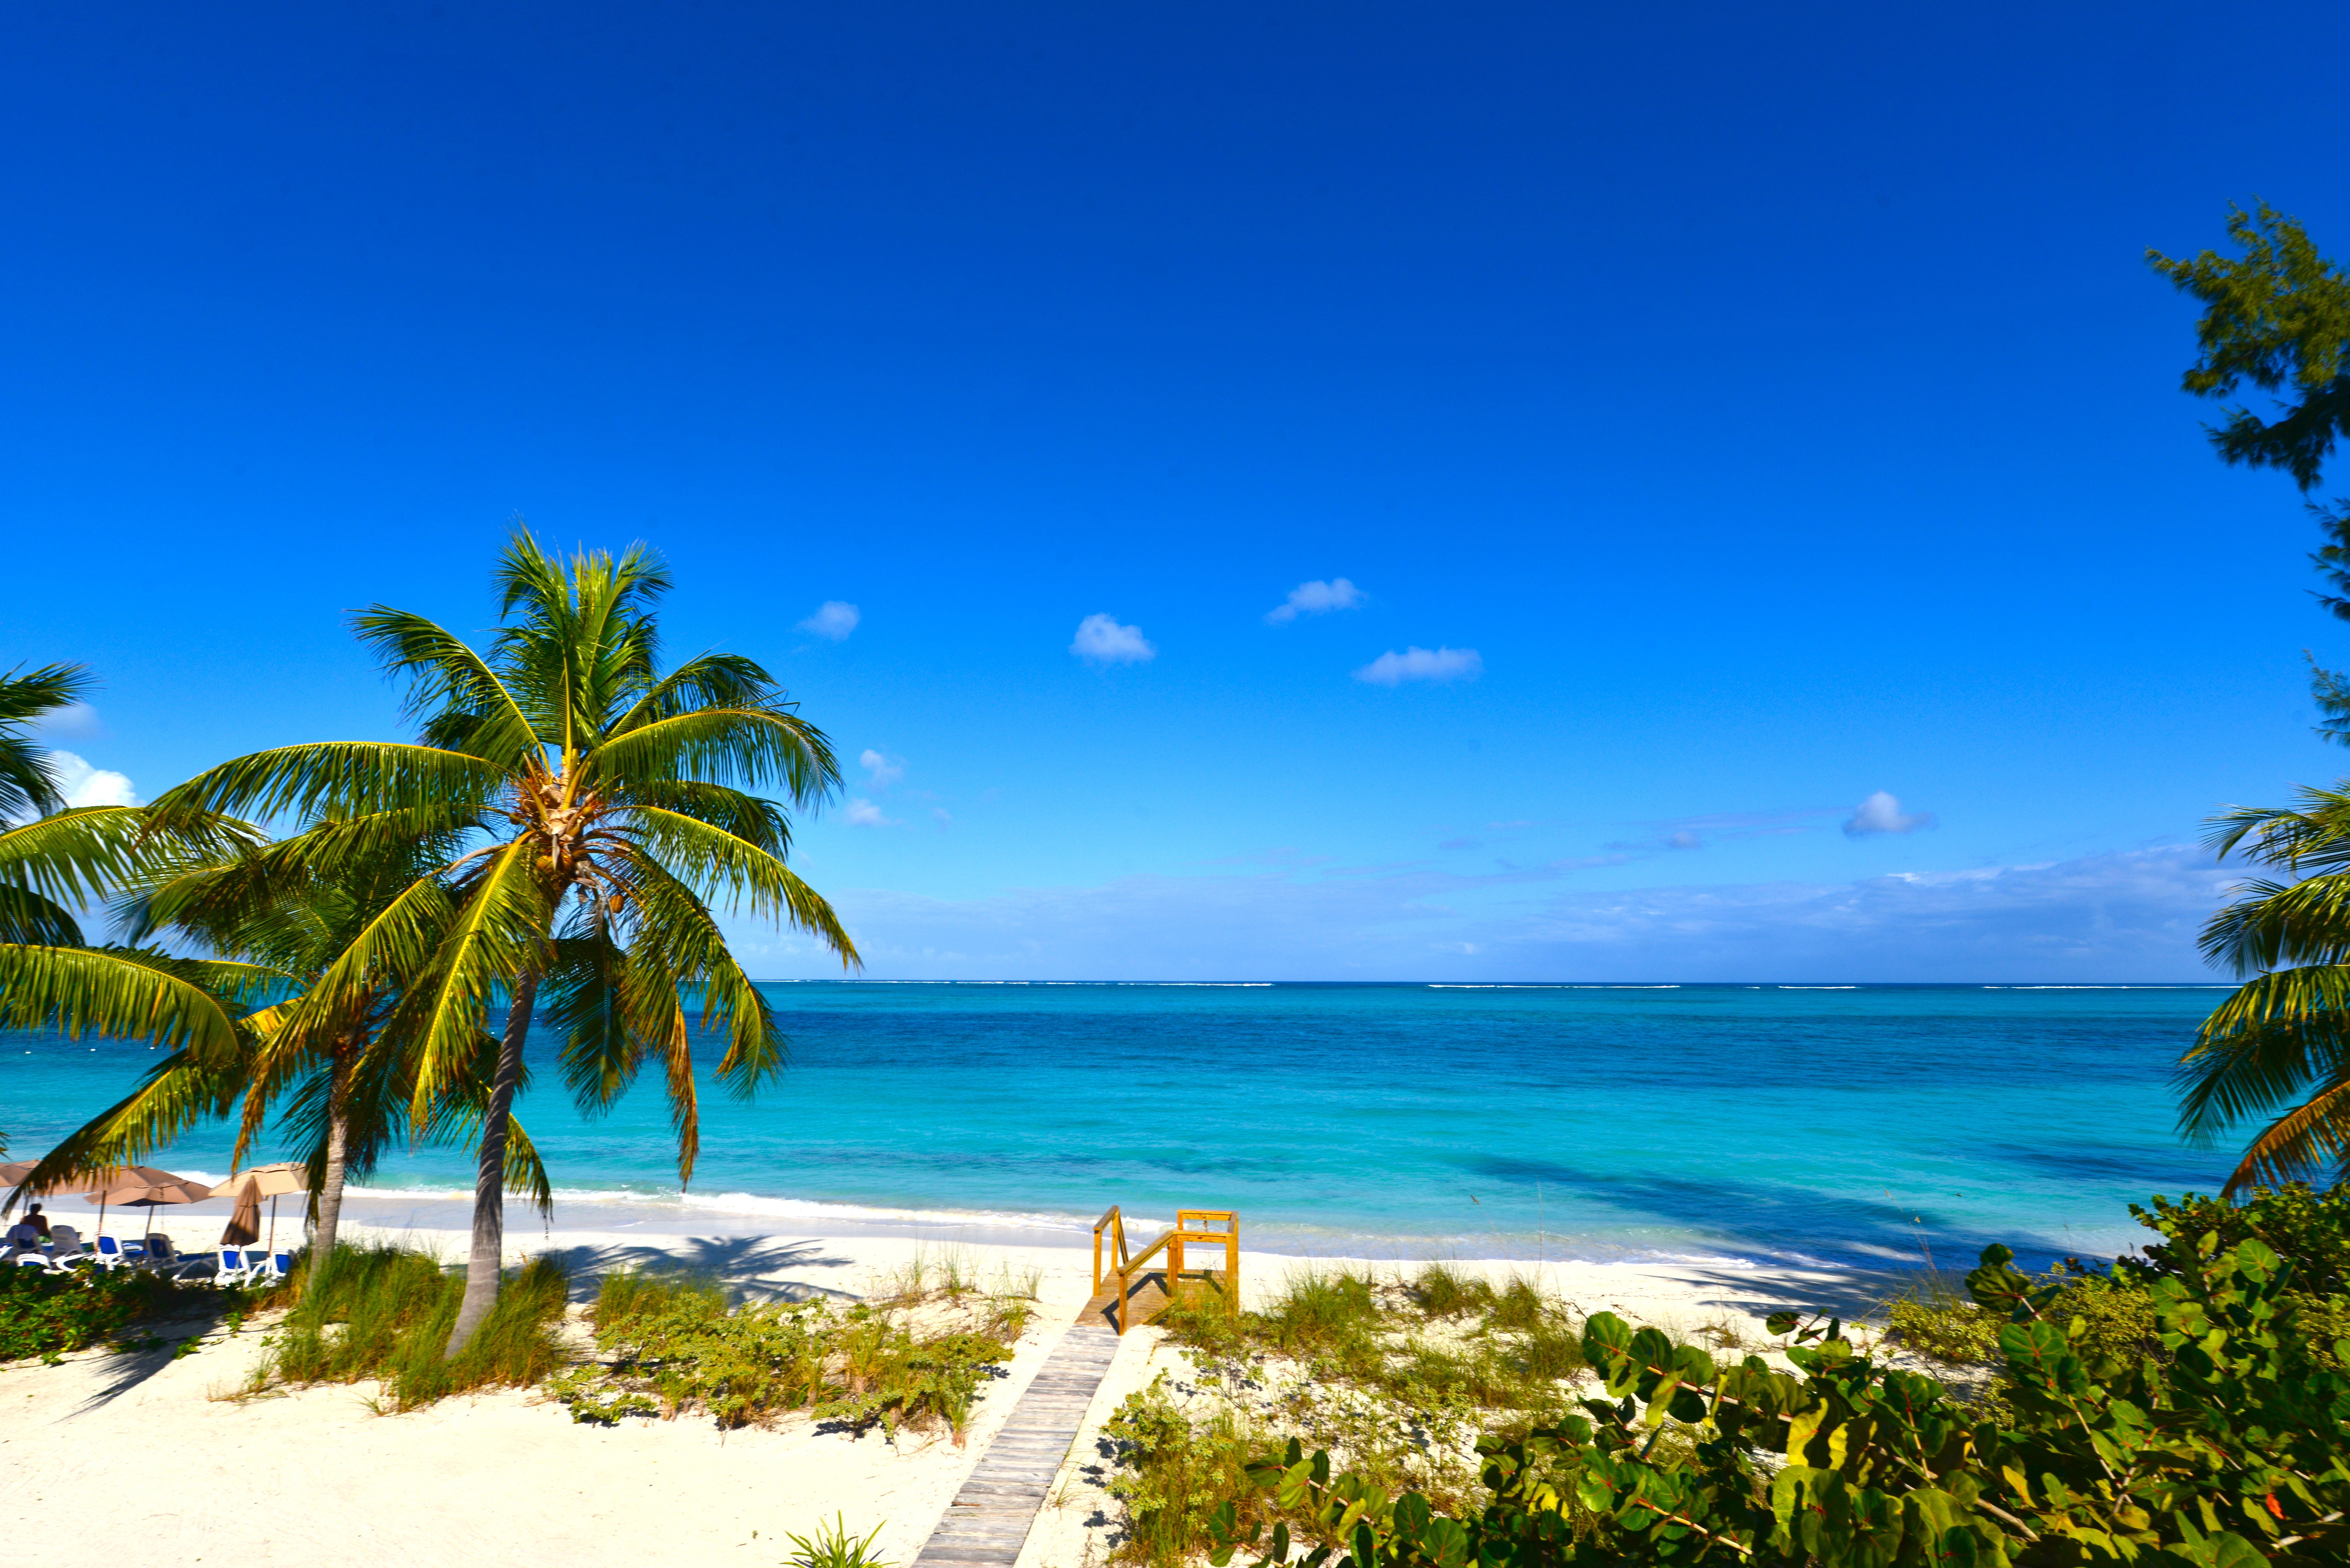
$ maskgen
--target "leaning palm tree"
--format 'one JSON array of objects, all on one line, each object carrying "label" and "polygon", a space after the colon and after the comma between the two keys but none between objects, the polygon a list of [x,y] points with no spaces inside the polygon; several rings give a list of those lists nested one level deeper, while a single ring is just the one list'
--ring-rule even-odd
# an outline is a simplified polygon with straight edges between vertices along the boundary
[{"label": "leaning palm tree", "polygon": [[489,1008],[503,1000],[505,1011],[476,1151],[475,1208],[465,1293],[447,1351],[462,1349],[495,1300],[503,1252],[503,1189],[511,1120],[530,1022],[543,1002],[559,1037],[563,1076],[585,1112],[607,1109],[649,1061],[660,1064],[671,1108],[681,1183],[691,1180],[699,1142],[690,999],[699,1000],[702,1027],[723,1037],[717,1082],[745,1096],[781,1070],[785,1045],[772,1011],[730,952],[712,904],[799,927],[855,965],[856,950],[827,904],[786,867],[789,828],[783,805],[753,792],[775,788],[792,805],[810,809],[838,786],[838,767],[827,740],[750,659],[706,653],[661,674],[654,608],[671,579],[650,550],[579,554],[565,563],[520,533],[504,550],[496,575],[502,625],[485,653],[425,618],[378,605],[356,617],[356,630],[390,675],[408,680],[418,742],[317,742],[259,753],[212,769],[155,803],[166,821],[216,813],[334,820],[347,846],[461,836],[472,846],[401,891],[352,951],[352,966],[377,962],[409,978],[393,1027],[414,1050],[416,1125],[464,1073]]},{"label": "leaning palm tree", "polygon": [[2288,875],[2246,881],[2233,902],[2210,919],[2200,939],[2206,958],[2247,979],[2209,1018],[2178,1067],[2181,1131],[2195,1142],[2210,1143],[2241,1122],[2268,1117],[2226,1182],[2227,1194],[2334,1170],[2350,1177],[2350,791],[2305,789],[2293,808],[2235,808],[2213,819],[2208,841],[2222,857],[2232,852]]},{"label": "leaning palm tree", "polygon": [[[146,941],[166,932],[273,976],[276,1001],[239,1020],[240,1051],[227,1059],[181,1049],[153,1066],[132,1093],[60,1141],[23,1179],[34,1189],[139,1159],[203,1121],[233,1116],[240,1122],[231,1168],[241,1166],[272,1113],[306,1165],[316,1258],[333,1255],[346,1181],[365,1179],[388,1150],[416,1140],[410,1116],[416,1102],[415,1055],[391,1023],[400,1016],[404,977],[354,955],[395,898],[450,856],[445,839],[355,846],[338,840],[340,825],[326,822],[301,839],[185,859],[118,903],[127,940]],[[424,1142],[466,1142],[481,1123],[499,1044],[477,1031],[472,1063],[446,1084],[421,1132]],[[552,1199],[544,1168],[518,1121],[507,1140],[505,1184],[548,1210]]]}]

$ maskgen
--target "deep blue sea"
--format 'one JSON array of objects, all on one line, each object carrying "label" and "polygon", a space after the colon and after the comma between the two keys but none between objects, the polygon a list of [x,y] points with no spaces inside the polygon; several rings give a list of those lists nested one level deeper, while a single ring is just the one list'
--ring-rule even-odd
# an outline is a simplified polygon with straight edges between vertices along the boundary
[{"label": "deep blue sea", "polygon": [[[562,1094],[547,1043],[532,1044],[539,1085],[520,1108],[562,1195],[574,1204],[652,1203],[718,1228],[816,1231],[827,1221],[982,1222],[1081,1234],[1108,1203],[1162,1218],[1179,1206],[1239,1208],[1252,1245],[1334,1255],[1713,1260],[1875,1266],[1970,1264],[1982,1243],[2002,1239],[2028,1258],[2110,1256],[2141,1239],[2126,1206],[2150,1194],[2214,1189],[2230,1158],[2178,1142],[2167,1074],[2223,987],[1208,985],[791,982],[767,988],[792,1035],[792,1067],[750,1106],[704,1084],[702,1159],[691,1193],[681,1194],[659,1076],[650,1073],[611,1116],[587,1122]],[[0,1127],[24,1158],[126,1093],[156,1055],[143,1045],[0,1034]],[[387,1162],[371,1187],[451,1193],[470,1179],[461,1152],[428,1149]],[[208,1128],[152,1161],[191,1174],[224,1172],[229,1137]]]}]

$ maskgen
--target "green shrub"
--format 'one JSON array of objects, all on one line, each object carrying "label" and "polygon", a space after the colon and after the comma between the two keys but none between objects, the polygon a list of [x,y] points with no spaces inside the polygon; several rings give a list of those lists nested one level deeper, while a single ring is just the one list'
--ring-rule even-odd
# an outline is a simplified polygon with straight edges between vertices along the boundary
[{"label": "green shrub", "polygon": [[1214,1544],[1210,1527],[1222,1511],[1232,1511],[1224,1517],[1254,1522],[1262,1511],[1246,1468],[1253,1451],[1229,1411],[1197,1426],[1169,1398],[1163,1373],[1147,1388],[1128,1395],[1103,1428],[1120,1449],[1120,1471],[1111,1480],[1109,1490],[1126,1503],[1128,1523],[1127,1534],[1112,1553],[1111,1562],[1143,1568],[1179,1568]]},{"label": "green shrub", "polygon": [[625,1414],[657,1414],[671,1418],[691,1408],[705,1411],[723,1428],[765,1423],[795,1410],[862,1428],[940,1421],[961,1443],[980,1389],[993,1365],[1011,1358],[1011,1345],[991,1333],[1025,1303],[979,1303],[982,1331],[920,1334],[886,1314],[861,1304],[842,1312],[827,1302],[729,1304],[721,1286],[691,1277],[622,1272],[604,1277],[591,1316],[606,1367],[568,1373],[552,1387],[580,1421],[611,1421]]},{"label": "green shrub", "polygon": [[1889,1336],[1917,1354],[1953,1366],[1987,1366],[1997,1357],[1998,1333],[2004,1317],[1987,1313],[1972,1301],[1955,1293],[1938,1276],[1886,1303],[1884,1312]]},{"label": "green shrub", "polygon": [[179,1282],[143,1270],[78,1268],[62,1274],[17,1266],[0,1267],[0,1362],[83,1350],[141,1320],[170,1319],[201,1314],[210,1316],[240,1306],[244,1298],[209,1286]]},{"label": "green shrub", "polygon": [[[1333,1476],[1326,1454],[1305,1455],[1298,1441],[1250,1465],[1252,1484],[1284,1513],[1261,1563],[1291,1561],[1290,1519],[1320,1542],[1297,1567],[1319,1568],[1343,1549],[1355,1568],[1616,1568],[1700,1562],[1835,1568],[2134,1563],[2149,1568],[2309,1568],[2350,1560],[2350,1383],[2325,1361],[2350,1358],[2350,1343],[2314,1344],[2312,1334],[2345,1321],[2350,1296],[2300,1289],[2297,1258],[2281,1256],[2243,1218],[2169,1209],[2158,1268],[2036,1282],[1992,1246],[1965,1282],[1975,1307],[1995,1323],[2003,1384],[1996,1407],[1958,1404],[1933,1379],[1882,1366],[1846,1339],[1837,1322],[1805,1326],[1791,1313],[1773,1318],[1793,1373],[1750,1355],[1736,1366],[1603,1312],[1585,1324],[1584,1351],[1606,1386],[1575,1415],[1516,1439],[1482,1439],[1482,1506],[1442,1511],[1361,1473]],[[1214,1563],[1263,1542],[1262,1520],[1238,1501],[1211,1520]],[[2339,1238],[2340,1204],[2320,1204],[2303,1234],[2322,1279]]]},{"label": "green shrub", "polygon": [[2164,1239],[2143,1248],[2140,1256],[2117,1260],[2116,1272],[2148,1277],[2188,1272],[2195,1266],[2197,1249],[2208,1235],[2222,1251],[2249,1237],[2257,1238],[2281,1256],[2294,1261],[2296,1289],[2314,1298],[2350,1293],[2350,1186],[2340,1184],[2321,1191],[2297,1181],[2281,1189],[2258,1189],[2241,1205],[2191,1193],[2175,1206],[2161,1195],[2152,1198],[2151,1208],[2132,1204],[2129,1210],[2138,1222]]}]

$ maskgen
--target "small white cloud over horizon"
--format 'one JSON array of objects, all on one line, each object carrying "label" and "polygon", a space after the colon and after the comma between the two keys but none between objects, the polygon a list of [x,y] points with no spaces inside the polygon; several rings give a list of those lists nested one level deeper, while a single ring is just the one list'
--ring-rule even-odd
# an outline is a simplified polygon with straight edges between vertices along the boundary
[{"label": "small white cloud over horizon", "polygon": [[904,776],[903,758],[893,758],[869,747],[859,755],[858,763],[868,774],[869,786],[877,791],[883,790]]},{"label": "small white cloud over horizon", "polygon": [[1068,651],[1090,663],[1104,664],[1144,662],[1155,658],[1157,649],[1144,636],[1139,626],[1122,625],[1110,614],[1097,613],[1083,618]]},{"label": "small white cloud over horizon", "polygon": [[1695,833],[1686,830],[1674,832],[1665,842],[1668,847],[1674,849],[1691,849],[1701,846],[1703,841]]},{"label": "small white cloud over horizon", "polygon": [[137,805],[142,804],[125,774],[99,769],[76,754],[63,751],[50,751],[41,760],[68,807],[111,805]]},{"label": "small white cloud over horizon", "polygon": [[797,623],[799,629],[836,641],[844,640],[855,630],[862,618],[857,605],[844,601],[825,601],[810,617]]},{"label": "small white cloud over horizon", "polygon": [[848,825],[857,826],[885,827],[903,825],[899,820],[887,817],[879,807],[872,801],[860,797],[851,799],[845,812],[845,819]]},{"label": "small white cloud over horizon", "polygon": [[1408,680],[1425,680],[1443,683],[1477,677],[1482,670],[1482,657],[1476,649],[1441,647],[1431,651],[1413,645],[1401,653],[1391,650],[1354,672],[1355,680],[1394,688]]},{"label": "small white cloud over horizon", "polygon": [[1301,584],[1290,592],[1284,603],[1265,614],[1263,619],[1267,624],[1277,625],[1294,621],[1302,614],[1322,614],[1334,610],[1357,607],[1366,601],[1366,596],[1349,580],[1342,576],[1329,581],[1314,580]]},{"label": "small white cloud over horizon", "polygon": [[1872,794],[1861,802],[1851,818],[1843,825],[1843,832],[1848,836],[1855,837],[1880,834],[1904,834],[1935,826],[1936,819],[1930,813],[1903,814],[1898,799],[1888,792],[1880,790]]}]

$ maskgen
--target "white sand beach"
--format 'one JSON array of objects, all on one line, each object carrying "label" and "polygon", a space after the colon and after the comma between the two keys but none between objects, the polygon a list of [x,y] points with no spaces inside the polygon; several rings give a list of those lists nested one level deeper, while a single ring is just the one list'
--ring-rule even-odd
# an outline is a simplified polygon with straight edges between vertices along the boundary
[{"label": "white sand beach", "polygon": [[[941,1434],[818,1431],[805,1418],[723,1435],[706,1417],[583,1426],[543,1396],[521,1390],[457,1397],[407,1415],[377,1415],[370,1385],[317,1387],[236,1403],[213,1397],[238,1384],[261,1354],[266,1322],[206,1336],[192,1354],[82,1352],[54,1366],[30,1361],[0,1367],[0,1464],[9,1478],[0,1512],[0,1564],[292,1563],[376,1568],[411,1563],[515,1564],[775,1563],[789,1559],[789,1540],[842,1514],[857,1532],[881,1526],[875,1551],[900,1565],[912,1558],[1090,1291],[1090,1248],[1065,1231],[1008,1241],[1001,1233],[752,1234],[708,1224],[692,1235],[641,1218],[602,1229],[554,1228],[514,1215],[508,1241],[512,1261],[554,1250],[573,1269],[575,1317],[601,1271],[629,1264],[691,1268],[746,1293],[860,1297],[921,1251],[955,1247],[978,1272],[1038,1270],[1041,1307],[1004,1378],[988,1386],[962,1448]],[[1761,1317],[1782,1305],[1864,1303],[1877,1293],[1866,1278],[1729,1268],[1532,1262],[1466,1263],[1496,1277],[1525,1272],[1578,1306],[1684,1329],[1728,1320],[1761,1335]],[[1022,1568],[1080,1568],[1101,1560],[1115,1511],[1103,1490],[1111,1456],[1097,1432],[1118,1401],[1174,1361],[1159,1330],[1128,1332],[1022,1559]],[[413,1207],[355,1200],[349,1239],[397,1237],[462,1258],[462,1232],[421,1225]],[[1248,1251],[1243,1258],[1243,1296],[1261,1299],[1296,1270],[1346,1262],[1392,1272],[1418,1256],[1317,1260]],[[211,1245],[222,1217],[185,1212],[159,1225],[187,1252]],[[280,1219],[279,1245],[299,1241],[299,1221]]]}]

